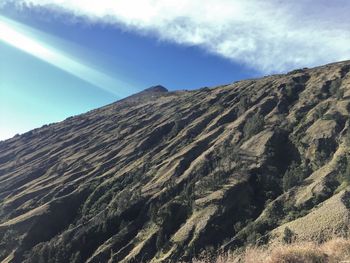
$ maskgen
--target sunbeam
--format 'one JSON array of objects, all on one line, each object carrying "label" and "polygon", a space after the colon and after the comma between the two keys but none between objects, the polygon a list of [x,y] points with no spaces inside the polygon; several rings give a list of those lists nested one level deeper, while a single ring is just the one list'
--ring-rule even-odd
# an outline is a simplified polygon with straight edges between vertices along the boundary
[{"label": "sunbeam", "polygon": [[123,97],[129,95],[134,92],[128,83],[113,78],[104,73],[91,68],[77,61],[77,60],[47,44],[34,38],[28,34],[24,33],[23,30],[28,26],[23,26],[10,20],[0,16],[0,40],[12,46],[53,65],[60,69],[65,71],[93,85],[119,97]]}]

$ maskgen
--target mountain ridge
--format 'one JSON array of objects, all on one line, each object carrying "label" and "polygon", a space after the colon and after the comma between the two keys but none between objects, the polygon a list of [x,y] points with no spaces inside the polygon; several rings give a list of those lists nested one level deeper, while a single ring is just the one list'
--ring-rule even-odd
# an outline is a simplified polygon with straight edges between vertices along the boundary
[{"label": "mountain ridge", "polygon": [[[350,100],[350,61],[345,61],[309,69],[300,69],[288,73],[241,81],[231,84],[191,91],[168,91],[160,85],[105,106],[0,142],[0,241],[0,260],[12,262],[167,262],[188,261],[204,249],[214,251],[240,248],[250,244],[261,244],[278,241],[284,238],[284,229],[289,229],[295,239],[327,239],[330,235],[348,233],[347,222],[349,214],[348,199],[348,184],[350,180],[349,149],[350,135],[349,122]],[[302,228],[306,221],[309,228]]]}]

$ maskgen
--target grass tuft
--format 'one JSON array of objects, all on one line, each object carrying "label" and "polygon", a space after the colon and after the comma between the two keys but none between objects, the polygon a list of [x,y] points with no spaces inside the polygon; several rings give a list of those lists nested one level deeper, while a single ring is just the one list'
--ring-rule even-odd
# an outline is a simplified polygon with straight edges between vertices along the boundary
[{"label": "grass tuft", "polygon": [[333,239],[322,244],[320,244],[309,242],[297,242],[290,244],[275,244],[269,247],[261,248],[263,247],[249,247],[242,253],[229,252],[218,256],[214,261],[204,258],[198,259],[194,259],[192,263],[205,263],[209,262],[218,263],[327,263],[346,262],[350,262],[350,240],[342,238],[333,238]]}]

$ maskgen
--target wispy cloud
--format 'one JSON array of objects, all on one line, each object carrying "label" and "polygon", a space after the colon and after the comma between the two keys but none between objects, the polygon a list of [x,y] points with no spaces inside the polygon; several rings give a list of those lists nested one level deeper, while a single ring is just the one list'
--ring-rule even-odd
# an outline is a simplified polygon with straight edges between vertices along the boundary
[{"label": "wispy cloud", "polygon": [[0,41],[4,42],[44,61],[85,81],[97,87],[120,97],[124,97],[136,91],[127,83],[117,79],[113,78],[106,74],[98,70],[92,68],[79,61],[78,58],[69,55],[40,39],[45,35],[38,30],[34,30],[29,27],[0,16]]},{"label": "wispy cloud", "polygon": [[291,1],[279,0],[262,1],[258,0],[124,0],[117,1],[110,0],[0,0],[0,2],[14,2],[19,6],[23,5],[47,8],[54,12],[67,12],[74,16],[84,17],[88,22],[113,24],[144,34],[154,34],[160,39],[184,45],[198,46],[209,52],[216,54],[237,62],[242,63],[266,73],[285,71],[297,67],[311,66],[341,60],[350,59],[350,19],[346,11],[350,9],[350,2],[346,0],[335,0],[331,1],[321,0],[314,1],[308,0]]}]

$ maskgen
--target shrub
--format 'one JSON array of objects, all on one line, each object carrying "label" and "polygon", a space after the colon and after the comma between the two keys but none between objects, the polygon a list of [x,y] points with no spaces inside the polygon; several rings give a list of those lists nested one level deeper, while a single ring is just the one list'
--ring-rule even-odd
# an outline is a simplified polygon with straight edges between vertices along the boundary
[{"label": "shrub", "polygon": [[286,90],[286,94],[287,100],[288,102],[292,102],[298,98],[298,93],[295,91],[292,83],[288,83],[290,84],[287,84],[285,90]]},{"label": "shrub", "polygon": [[247,120],[243,128],[243,131],[245,139],[248,139],[254,135],[262,131],[264,127],[264,118],[261,114],[257,113]]},{"label": "shrub", "polygon": [[318,106],[315,110],[315,111],[314,115],[316,119],[318,119],[322,118],[326,111],[327,111],[328,107],[328,105],[326,104],[322,104]]},{"label": "shrub", "polygon": [[332,147],[328,144],[329,145],[323,145],[323,148],[318,151],[316,151],[315,155],[314,166],[314,170],[318,169],[319,168],[325,164],[332,153],[334,151],[330,148]]},{"label": "shrub", "polygon": [[304,165],[300,165],[293,161],[289,168],[285,173],[283,177],[283,187],[284,191],[286,191],[295,186],[299,184],[306,178],[308,174],[308,170]]},{"label": "shrub", "polygon": [[238,221],[240,222],[238,222],[234,224],[234,229],[237,234],[240,230],[242,230],[244,226],[242,222]]},{"label": "shrub", "polygon": [[283,242],[287,244],[291,244],[293,240],[294,233],[287,227],[285,227],[282,240],[283,240]]},{"label": "shrub", "polygon": [[246,97],[241,97],[238,103],[238,115],[242,115],[248,108],[250,103],[249,99]]},{"label": "shrub", "polygon": [[329,93],[330,91],[331,95],[336,96],[337,99],[341,99],[343,96],[344,91],[340,89],[342,81],[340,80],[342,79],[333,79],[335,80],[331,80],[328,85],[329,85]]},{"label": "shrub", "polygon": [[350,156],[343,156],[338,162],[339,168],[340,172],[339,170],[340,175],[339,180],[340,182],[344,182],[348,184],[350,183]]},{"label": "shrub", "polygon": [[346,133],[345,136],[345,140],[348,145],[350,145],[350,128],[348,128]]}]

